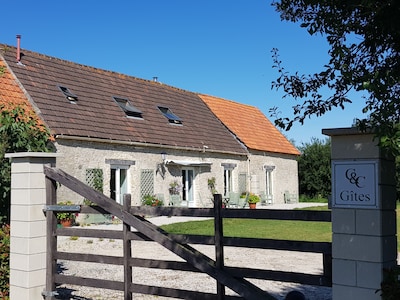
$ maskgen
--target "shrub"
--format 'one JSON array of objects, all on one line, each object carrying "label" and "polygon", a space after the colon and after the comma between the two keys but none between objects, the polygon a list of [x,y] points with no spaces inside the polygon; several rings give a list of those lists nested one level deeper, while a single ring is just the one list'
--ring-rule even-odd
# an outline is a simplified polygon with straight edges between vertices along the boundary
[{"label": "shrub", "polygon": [[163,206],[163,201],[159,199],[154,195],[145,195],[143,198],[142,203],[143,205],[152,206]]},{"label": "shrub", "polygon": [[393,300],[400,299],[400,283],[399,279],[400,273],[400,266],[396,266],[390,269],[384,269],[384,280],[381,284],[381,289],[377,291],[375,292],[380,294],[383,300]]},{"label": "shrub", "polygon": [[9,299],[9,264],[10,242],[10,229],[9,225],[4,225],[0,231],[0,298],[7,300]]}]

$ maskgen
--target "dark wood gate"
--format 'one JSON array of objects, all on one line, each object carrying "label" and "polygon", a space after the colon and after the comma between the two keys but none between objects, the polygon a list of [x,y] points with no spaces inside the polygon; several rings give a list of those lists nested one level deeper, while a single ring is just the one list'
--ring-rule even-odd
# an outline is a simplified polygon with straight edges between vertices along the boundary
[{"label": "dark wood gate", "polygon": [[[253,278],[300,283],[310,285],[331,286],[331,243],[288,241],[263,239],[231,238],[223,237],[222,218],[240,218],[313,221],[330,222],[330,212],[232,209],[221,209],[222,199],[221,195],[214,195],[215,207],[211,209],[203,208],[199,209],[187,208],[130,206],[130,195],[125,196],[124,207],[57,168],[45,167],[47,196],[46,207],[47,229],[47,270],[45,299],[54,299],[57,284],[70,284],[124,291],[124,299],[132,299],[132,293],[150,294],[183,299],[227,299],[231,298],[260,299],[276,299],[267,292],[243,278]],[[233,267],[224,266],[224,246],[271,249],[320,253],[323,255],[324,272],[320,275]],[[56,190],[57,182],[95,203],[97,206],[76,206],[72,208],[82,213],[93,213],[110,214],[120,219],[123,223],[123,231],[100,230],[83,228],[57,228],[56,212],[65,209],[56,205]],[[132,266],[178,270],[206,273],[217,281],[217,294],[142,285],[132,283]],[[170,235],[145,219],[142,215],[188,216],[211,217],[215,218],[215,235],[210,237]],[[61,252],[57,251],[57,235],[118,239],[123,241],[124,257]],[[57,274],[57,260],[62,260],[94,262],[124,266],[124,281],[114,281]],[[131,258],[131,240],[141,240],[154,241],[181,257],[185,262],[138,259]],[[202,244],[215,245],[216,257],[215,261],[193,248],[188,244]],[[225,287],[228,287],[240,296],[225,296]],[[131,226],[138,231],[131,231]]]}]

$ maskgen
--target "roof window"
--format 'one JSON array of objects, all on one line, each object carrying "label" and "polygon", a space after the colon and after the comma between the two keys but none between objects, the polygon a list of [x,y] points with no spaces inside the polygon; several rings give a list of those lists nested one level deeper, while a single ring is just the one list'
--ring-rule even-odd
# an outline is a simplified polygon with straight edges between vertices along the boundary
[{"label": "roof window", "polygon": [[119,97],[113,97],[113,98],[119,106],[125,113],[128,117],[140,118],[144,118],[142,116],[142,112],[131,104],[128,99],[123,98]]},{"label": "roof window", "polygon": [[175,124],[182,124],[182,120],[169,109],[170,108],[158,106],[158,108],[161,112],[168,120],[170,123]]},{"label": "roof window", "polygon": [[62,86],[58,86],[58,87],[60,90],[64,95],[67,99],[73,103],[76,103],[74,102],[78,101],[78,96],[74,94],[66,87]]}]

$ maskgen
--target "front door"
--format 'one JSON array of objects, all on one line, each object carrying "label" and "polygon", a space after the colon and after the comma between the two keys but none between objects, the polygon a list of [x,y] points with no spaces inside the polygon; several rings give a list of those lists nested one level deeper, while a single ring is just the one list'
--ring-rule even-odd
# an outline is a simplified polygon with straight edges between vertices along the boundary
[{"label": "front door", "polygon": [[194,170],[190,168],[184,168],[186,169],[182,169],[182,200],[188,202],[186,202],[189,207],[194,207],[195,203],[194,202]]}]

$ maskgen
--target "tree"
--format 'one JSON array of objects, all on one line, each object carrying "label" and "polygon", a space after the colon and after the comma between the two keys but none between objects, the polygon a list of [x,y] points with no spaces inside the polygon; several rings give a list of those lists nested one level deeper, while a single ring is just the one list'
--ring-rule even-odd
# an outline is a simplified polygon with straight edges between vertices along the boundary
[{"label": "tree", "polygon": [[50,134],[43,124],[39,123],[37,119],[34,115],[27,114],[23,108],[17,107],[11,110],[7,110],[4,106],[0,104],[0,222],[6,222],[9,218],[10,196],[10,186],[11,182],[10,169],[10,163],[8,158],[4,158],[4,153],[16,152],[35,151],[40,152],[49,151],[49,143]]},{"label": "tree", "polygon": [[[306,28],[310,35],[320,34],[325,36],[330,48],[328,52],[330,58],[321,72],[309,75],[289,74],[283,66],[277,49],[273,49],[273,55],[274,67],[279,71],[279,77],[272,84],[272,88],[283,89],[285,98],[302,99],[302,104],[293,105],[294,118],[278,117],[276,107],[271,109],[271,113],[276,117],[275,124],[284,129],[289,130],[295,121],[302,124],[308,116],[314,115],[319,116],[336,107],[344,109],[346,104],[351,102],[348,95],[351,90],[366,92],[363,113],[369,114],[367,118],[362,120],[357,120],[357,124],[361,130],[372,129],[380,138],[381,145],[392,150],[396,153],[400,153],[400,127],[399,123],[400,107],[400,0],[363,0],[359,1],[351,0],[322,1],[308,0],[297,1],[289,0],[273,1],[273,5],[283,21],[300,22],[300,26]],[[322,88],[327,88],[333,92],[327,97],[323,97],[321,92]]]},{"label": "tree", "polygon": [[310,197],[322,197],[326,198],[331,192],[331,167],[330,163],[331,155],[330,139],[321,140],[314,138],[312,138],[310,143],[303,143],[299,148],[301,154],[298,160],[299,188],[300,194]]}]

